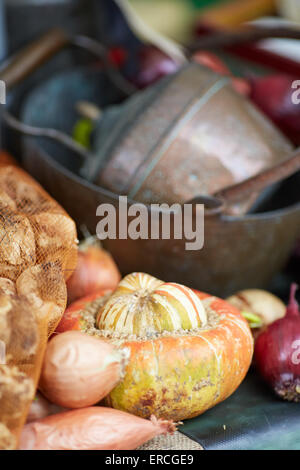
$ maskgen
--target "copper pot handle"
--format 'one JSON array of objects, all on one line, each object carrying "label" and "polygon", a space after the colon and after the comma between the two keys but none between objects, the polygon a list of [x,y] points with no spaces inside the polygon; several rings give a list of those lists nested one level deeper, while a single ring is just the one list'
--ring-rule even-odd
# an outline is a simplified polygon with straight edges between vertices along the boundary
[{"label": "copper pot handle", "polygon": [[291,176],[300,170],[300,146],[290,157],[271,168],[267,169],[260,173],[238,184],[226,188],[214,194],[213,197],[222,202],[222,212],[231,215],[237,216],[243,214],[245,201],[248,202],[251,196],[257,196],[264,190],[273,184],[277,183]]},{"label": "copper pot handle", "polygon": [[7,89],[9,89],[16,85],[33,72],[41,65],[63,48],[70,43],[69,39],[63,30],[55,29],[50,31],[15,54],[12,58],[8,60],[0,70],[0,79],[5,82]]}]

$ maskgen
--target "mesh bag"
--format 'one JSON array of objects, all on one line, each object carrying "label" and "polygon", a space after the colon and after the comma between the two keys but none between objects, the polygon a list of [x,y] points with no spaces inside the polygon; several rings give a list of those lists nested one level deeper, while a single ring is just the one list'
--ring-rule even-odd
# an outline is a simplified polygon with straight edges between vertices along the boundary
[{"label": "mesh bag", "polygon": [[14,161],[5,154],[0,154],[0,349],[0,449],[12,449],[16,448],[20,430],[25,422],[30,404],[34,397],[47,340],[56,327],[64,311],[67,301],[66,281],[71,275],[75,268],[77,260],[77,238],[75,224],[61,207],[25,172],[16,165]]}]

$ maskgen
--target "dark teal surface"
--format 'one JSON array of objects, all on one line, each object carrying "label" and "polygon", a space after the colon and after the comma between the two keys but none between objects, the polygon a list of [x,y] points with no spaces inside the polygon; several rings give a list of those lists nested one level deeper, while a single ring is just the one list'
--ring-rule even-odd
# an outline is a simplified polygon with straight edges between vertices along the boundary
[{"label": "dark teal surface", "polygon": [[207,450],[300,450],[300,403],[289,403],[278,399],[252,370],[237,391],[225,401],[197,418],[185,421],[180,431],[198,442]]}]

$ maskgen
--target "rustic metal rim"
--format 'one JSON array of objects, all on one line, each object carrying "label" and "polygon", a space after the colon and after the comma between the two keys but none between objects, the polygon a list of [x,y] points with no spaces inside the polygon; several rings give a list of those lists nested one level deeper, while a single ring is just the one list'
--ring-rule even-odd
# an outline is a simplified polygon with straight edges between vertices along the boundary
[{"label": "rustic metal rim", "polygon": [[[95,192],[113,200],[118,205],[118,199],[120,195],[110,191],[93,183],[91,183],[66,168],[61,164],[53,159],[50,154],[43,149],[42,146],[36,144],[33,138],[27,137],[22,139],[30,139],[38,152],[41,158],[45,159],[49,164],[57,170],[87,189],[95,191]],[[252,214],[248,214],[241,216],[233,216],[222,214],[218,217],[224,221],[232,222],[239,221],[245,221],[269,219],[275,217],[279,217],[300,210],[300,201],[285,208],[275,210],[262,213]],[[138,203],[140,202],[128,198],[128,203],[131,204]],[[151,211],[149,204],[145,204],[149,211]]]}]

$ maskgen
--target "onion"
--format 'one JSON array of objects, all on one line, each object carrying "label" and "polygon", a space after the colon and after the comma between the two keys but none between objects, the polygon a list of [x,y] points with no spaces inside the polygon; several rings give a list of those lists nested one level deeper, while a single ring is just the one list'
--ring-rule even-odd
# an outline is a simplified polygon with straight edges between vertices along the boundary
[{"label": "onion", "polygon": [[171,421],[157,420],[153,415],[149,421],[114,409],[101,407],[91,407],[78,410],[74,410],[51,416],[30,424],[25,425],[22,432],[20,440],[20,450],[130,450],[135,449],[144,443],[158,435],[172,433],[176,430],[176,425]]},{"label": "onion", "polygon": [[286,400],[291,401],[300,402],[300,314],[298,304],[294,297],[298,286],[294,283],[291,287],[290,302],[286,310],[286,314],[284,318],[280,319],[268,326],[266,330],[259,335],[255,347],[255,355],[256,365],[260,373],[265,380],[273,389],[278,396]]},{"label": "onion", "polygon": [[146,46],[141,49],[140,53],[139,62],[139,70],[138,72],[132,81],[140,88],[146,87],[154,83],[161,78],[167,75],[174,73],[178,70],[180,66],[170,57],[160,50],[154,46]]},{"label": "onion", "polygon": [[[154,83],[163,77],[175,73],[180,68],[180,64],[176,62],[162,51],[153,46],[146,46],[141,49],[140,53],[139,70],[132,81],[140,88],[144,88]],[[205,50],[199,50],[193,55],[192,60],[206,67],[219,74],[232,77],[232,85],[235,90],[242,95],[249,96],[251,90],[251,86],[247,79],[232,76],[231,71],[223,61],[215,54]]]},{"label": "onion", "polygon": [[47,346],[40,381],[39,387],[43,394],[53,403],[66,408],[79,408],[89,406],[98,402],[108,394],[117,384],[123,375],[128,356],[128,349],[117,350],[111,343],[85,334],[78,331],[69,331],[53,337]]},{"label": "onion", "polygon": [[74,273],[67,282],[68,300],[69,304],[100,289],[109,289],[114,290],[117,286],[121,278],[119,271],[113,259],[109,253],[101,248],[100,243],[93,237],[89,237],[88,239],[79,245],[77,266]]},{"label": "onion", "polygon": [[3,150],[1,150],[0,153],[0,166],[5,166],[9,165],[18,166],[18,164],[16,160],[7,152]]},{"label": "onion", "polygon": [[295,77],[282,74],[265,76],[252,79],[252,83],[251,98],[258,107],[285,133],[296,145],[300,145],[300,130],[299,109],[299,105],[295,104],[293,100],[293,95],[295,90],[291,85],[300,78],[296,76]]},{"label": "onion", "polygon": [[249,96],[251,89],[250,84],[247,79],[233,76],[230,70],[227,66],[217,55],[205,50],[200,50],[193,55],[193,60],[198,63],[206,67],[219,74],[224,76],[228,76],[232,77],[232,86],[235,90],[238,93],[245,96]]},{"label": "onion", "polygon": [[227,298],[226,300],[241,311],[241,313],[248,322],[250,327],[255,330],[260,329],[267,325],[268,325],[281,318],[285,315],[286,308],[283,302],[276,296],[266,291],[258,289],[247,289],[239,292],[232,296]]},{"label": "onion", "polygon": [[58,406],[49,402],[41,393],[37,393],[37,394],[30,407],[26,422],[27,423],[33,422],[46,417],[50,415],[59,413],[66,410],[66,409]]}]

